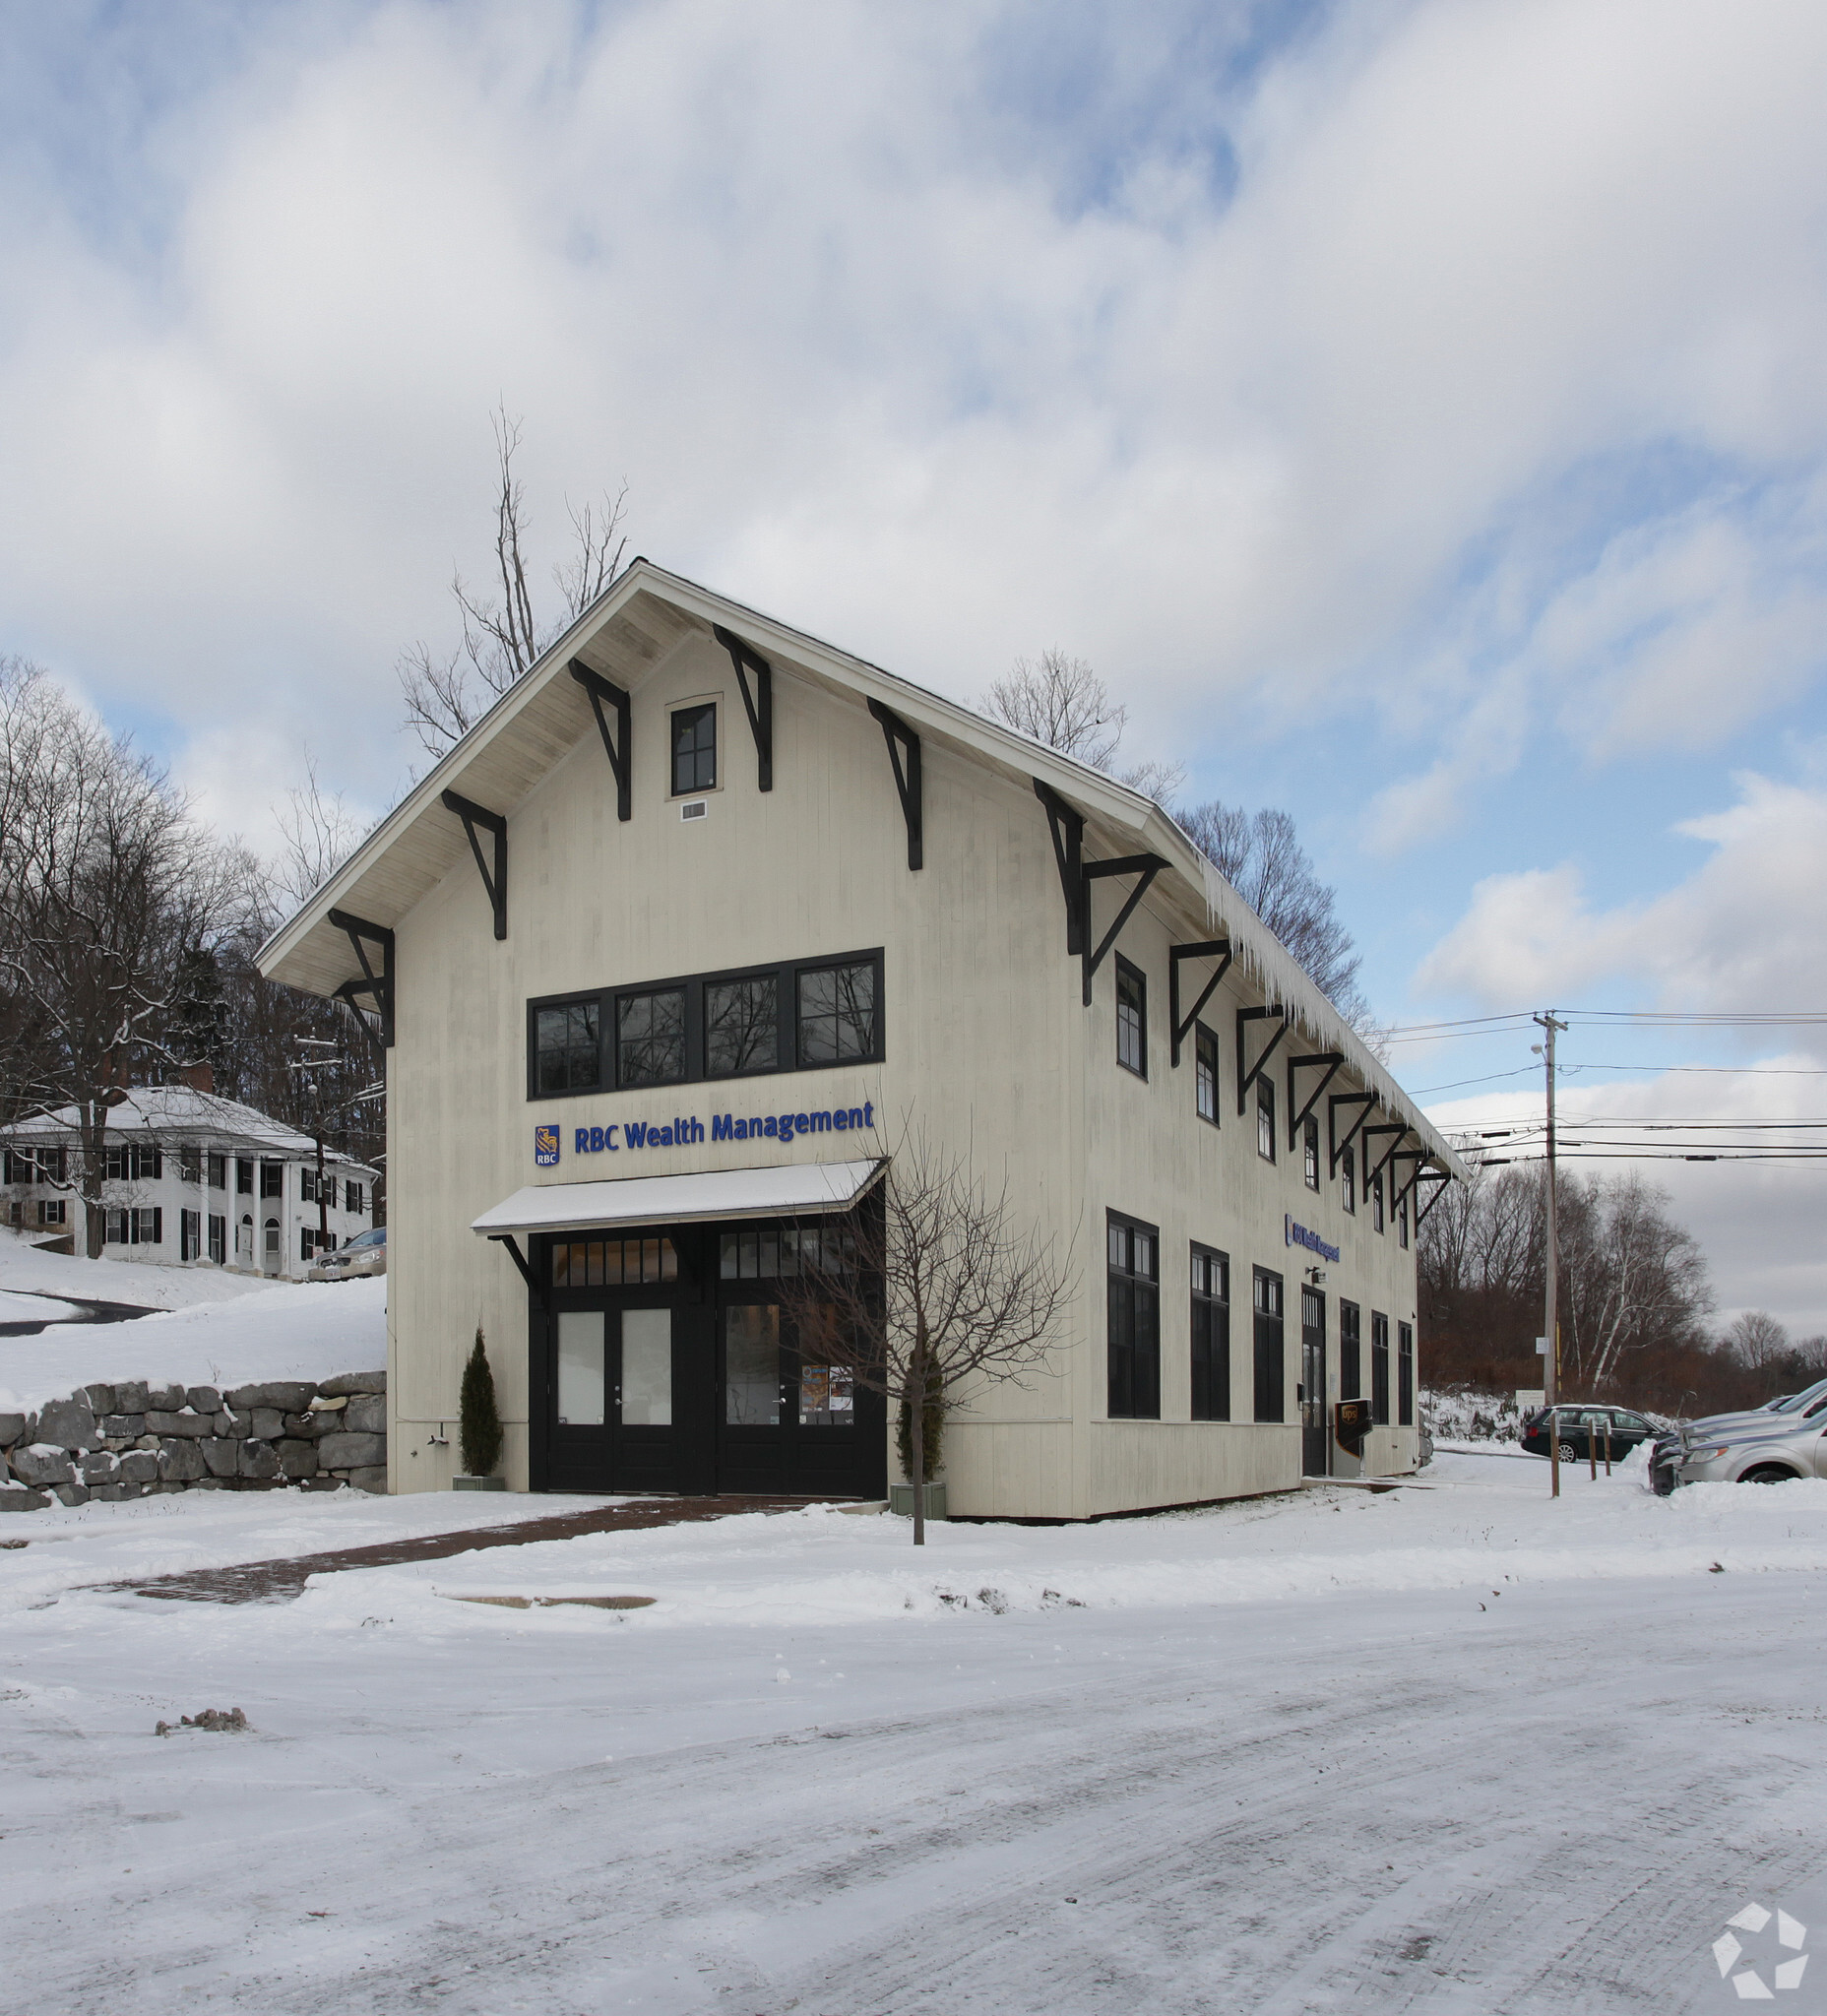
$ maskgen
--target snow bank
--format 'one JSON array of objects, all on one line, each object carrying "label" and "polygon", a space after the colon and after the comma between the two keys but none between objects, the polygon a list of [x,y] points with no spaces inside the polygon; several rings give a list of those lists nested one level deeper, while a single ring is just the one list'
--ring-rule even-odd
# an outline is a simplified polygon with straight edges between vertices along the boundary
[{"label": "snow bank", "polygon": [[[114,1383],[127,1379],[224,1387],[278,1379],[320,1379],[344,1372],[383,1370],[386,1364],[385,1277],[335,1284],[254,1285],[231,1299],[205,1302],[120,1323],[62,1325],[37,1336],[0,1340],[0,1408],[31,1411],[91,1381]],[[111,1263],[81,1262],[89,1268],[109,1268]]]}]

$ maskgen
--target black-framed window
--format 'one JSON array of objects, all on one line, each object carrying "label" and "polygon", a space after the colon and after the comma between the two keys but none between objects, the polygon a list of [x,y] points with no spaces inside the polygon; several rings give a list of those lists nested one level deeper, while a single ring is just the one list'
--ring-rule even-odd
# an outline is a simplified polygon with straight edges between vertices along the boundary
[{"label": "black-framed window", "polygon": [[1281,1276],[1259,1267],[1253,1270],[1253,1354],[1254,1418],[1259,1422],[1282,1422],[1285,1418],[1284,1284]]},{"label": "black-framed window", "polygon": [[1383,1172],[1379,1170],[1371,1177],[1370,1186],[1371,1218],[1373,1231],[1381,1234],[1385,1229],[1384,1189]]},{"label": "black-framed window", "polygon": [[1200,1023],[1195,1029],[1195,1103],[1198,1116],[1216,1126],[1220,1124],[1220,1043],[1215,1033]]},{"label": "black-framed window", "polygon": [[1371,1414],[1373,1424],[1386,1425],[1390,1422],[1389,1320],[1386,1314],[1373,1311],[1371,1317],[1370,1366],[1371,1370]]},{"label": "black-framed window", "polygon": [[1317,1193],[1320,1188],[1320,1160],[1318,1120],[1310,1115],[1303,1124],[1303,1178],[1307,1188]]},{"label": "black-framed window", "polygon": [[254,1190],[254,1162],[249,1159],[236,1159],[236,1182],[235,1186],[237,1194],[252,1194]]},{"label": "black-framed window", "polygon": [[1409,1192],[1405,1190],[1397,1199],[1395,1213],[1399,1246],[1406,1251],[1411,1244],[1409,1205]]},{"label": "black-framed window", "polygon": [[616,1084],[619,1088],[632,1089],[680,1082],[686,1079],[686,989],[682,986],[617,993],[615,1004]]},{"label": "black-framed window", "polygon": [[1228,1290],[1229,1263],[1226,1254],[1194,1244],[1191,1248],[1190,1326],[1191,1351],[1191,1418],[1195,1420],[1228,1421],[1230,1418],[1230,1379]]},{"label": "black-framed window", "polygon": [[780,985],[778,972],[768,972],[706,982],[703,989],[705,1065],[707,1078],[730,1077],[777,1070],[780,1062]]},{"label": "black-framed window", "polygon": [[1400,1320],[1397,1325],[1398,1341],[1398,1426],[1413,1427],[1415,1418],[1415,1338],[1413,1324]]},{"label": "black-framed window", "polygon": [[880,960],[877,956],[800,969],[796,978],[798,1061],[806,1067],[878,1059],[880,1055]]},{"label": "black-framed window", "polygon": [[642,982],[528,1002],[528,1098],[536,1101],[596,1091],[625,1090],[880,1061],[884,1051],[883,953],[879,950]]},{"label": "black-framed window", "polygon": [[1142,1077],[1147,1077],[1146,979],[1141,971],[1119,955],[1116,962],[1116,1012],[1117,1059],[1120,1065]]},{"label": "black-framed window", "polygon": [[264,1198],[280,1198],[284,1196],[284,1164],[277,1162],[262,1162],[260,1167],[260,1195]]},{"label": "black-framed window", "polygon": [[678,709],[671,714],[672,795],[686,795],[714,788],[717,781],[716,724],[718,711],[715,702]]},{"label": "black-framed window", "polygon": [[1340,1161],[1341,1200],[1343,1208],[1347,1213],[1354,1215],[1356,1210],[1356,1168],[1354,1147],[1348,1146],[1342,1151]]},{"label": "black-framed window", "polygon": [[1112,1215],[1107,1218],[1107,1413],[1111,1418],[1160,1418],[1159,1240],[1157,1228]]},{"label": "black-framed window", "polygon": [[540,1095],[598,1089],[601,1082],[601,1060],[599,1001],[594,996],[586,999],[551,1004],[535,1010],[534,1023],[535,1082]]},{"label": "black-framed window", "polygon": [[1257,1144],[1259,1156],[1270,1162],[1276,1161],[1276,1104],[1274,1083],[1264,1074],[1256,1079]]},{"label": "black-framed window", "polygon": [[1361,1399],[1362,1364],[1361,1359],[1361,1314],[1359,1306],[1352,1302],[1341,1300],[1339,1306],[1340,1399]]}]

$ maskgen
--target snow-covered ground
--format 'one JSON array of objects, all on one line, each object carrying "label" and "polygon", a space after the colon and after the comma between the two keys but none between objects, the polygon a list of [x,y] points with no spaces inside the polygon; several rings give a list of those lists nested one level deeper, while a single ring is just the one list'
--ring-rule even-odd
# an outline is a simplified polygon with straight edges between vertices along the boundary
[{"label": "snow-covered ground", "polygon": [[238,1274],[207,1264],[192,1266],[158,1266],[124,1260],[94,1259],[55,1253],[32,1244],[31,1238],[10,1228],[0,1228],[0,1289],[165,1309],[227,1299],[265,1290],[269,1285],[257,1277]]},{"label": "snow-covered ground", "polygon": [[[1750,1897],[1827,1929],[1827,1792],[1820,1752],[1827,1482],[1692,1489],[1659,1501],[1627,1474],[1547,1496],[1545,1466],[1499,1454],[1442,1457],[1420,1482],[1384,1495],[1333,1487],[1217,1510],[1074,1529],[940,1526],[916,1555],[904,1522],[819,1510],[548,1544],[317,1579],[297,1603],[225,1608],[95,1591],[107,1579],[555,1511],[568,1501],[177,1496],[33,1515],[29,1547],[0,1554],[0,1735],[8,1761],[0,1871],[16,1976],[35,2008],[307,2011],[975,2012],[1670,2011],[1738,2005],[1708,1949]],[[456,1597],[651,1595],[650,1609],[494,1608]],[[252,1733],[154,1735],[157,1720],[241,1706]]]},{"label": "snow-covered ground", "polygon": [[315,1378],[385,1368],[385,1277],[335,1284],[253,1285],[243,1293],[117,1323],[56,1325],[32,1337],[0,1337],[0,1408],[27,1409],[68,1394],[79,1384],[135,1379],[226,1387],[267,1380]]}]

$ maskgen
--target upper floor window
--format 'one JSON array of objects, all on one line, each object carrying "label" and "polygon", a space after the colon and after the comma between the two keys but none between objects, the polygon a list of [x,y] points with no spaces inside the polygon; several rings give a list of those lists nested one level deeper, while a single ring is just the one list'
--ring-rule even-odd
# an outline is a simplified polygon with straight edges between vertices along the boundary
[{"label": "upper floor window", "polygon": [[1215,1125],[1219,1124],[1219,1098],[1220,1094],[1219,1065],[1220,1050],[1217,1036],[1203,1025],[1197,1025],[1195,1035],[1195,1089],[1196,1110],[1199,1116]]},{"label": "upper floor window", "polygon": [[236,1163],[236,1193],[252,1194],[254,1187],[254,1162],[249,1159],[238,1159]]},{"label": "upper floor window", "polygon": [[529,1099],[585,1092],[621,1090],[880,1060],[882,1053],[881,954],[874,952],[838,960],[795,962],[745,973],[706,975],[529,1005]]},{"label": "upper floor window", "polygon": [[537,1089],[541,1094],[595,1089],[600,1082],[600,1050],[598,1001],[592,999],[539,1008],[535,1015],[535,1076]]},{"label": "upper floor window", "polygon": [[1356,1207],[1356,1181],[1354,1149],[1349,1145],[1342,1151],[1340,1159],[1341,1190],[1341,1199],[1344,1211],[1354,1215]]},{"label": "upper floor window", "polygon": [[1267,1076],[1259,1076],[1256,1081],[1257,1128],[1258,1152],[1263,1159],[1272,1162],[1276,1160],[1275,1092],[1274,1083]]},{"label": "upper floor window", "polygon": [[682,1081],[685,1077],[685,990],[681,987],[618,995],[616,1003],[616,1079],[619,1087],[634,1088]]},{"label": "upper floor window", "polygon": [[1405,1191],[1397,1200],[1395,1210],[1399,1246],[1406,1250],[1410,1245],[1410,1223],[1408,1193]]},{"label": "upper floor window", "polygon": [[1371,1179],[1370,1192],[1372,1227],[1380,1234],[1385,1229],[1383,1173],[1379,1170]]},{"label": "upper floor window", "polygon": [[707,703],[677,710],[671,716],[672,761],[672,795],[686,795],[716,788],[716,704]]},{"label": "upper floor window", "polygon": [[226,1186],[226,1159],[222,1154],[211,1153],[207,1160],[209,1186],[223,1190]]},{"label": "upper floor window", "polygon": [[807,1066],[873,1058],[879,1055],[877,1001],[878,962],[868,959],[800,972],[798,978],[798,1062]]},{"label": "upper floor window", "polygon": [[1304,1123],[1303,1138],[1303,1175],[1306,1186],[1316,1193],[1320,1188],[1319,1160],[1319,1129],[1317,1120],[1310,1115]]},{"label": "upper floor window", "polygon": [[354,1181],[345,1181],[345,1208],[347,1213],[358,1216],[365,1215],[366,1207],[366,1190],[364,1184]]},{"label": "upper floor window", "polygon": [[1116,968],[1116,1003],[1117,1056],[1120,1064],[1139,1075],[1146,1076],[1146,980],[1141,972],[1119,955]]},{"label": "upper floor window", "polygon": [[284,1164],[277,1162],[262,1162],[260,1168],[260,1195],[265,1198],[284,1197]]},{"label": "upper floor window", "polygon": [[779,1061],[779,975],[770,973],[704,984],[704,1005],[706,1076],[723,1077],[777,1069]]}]

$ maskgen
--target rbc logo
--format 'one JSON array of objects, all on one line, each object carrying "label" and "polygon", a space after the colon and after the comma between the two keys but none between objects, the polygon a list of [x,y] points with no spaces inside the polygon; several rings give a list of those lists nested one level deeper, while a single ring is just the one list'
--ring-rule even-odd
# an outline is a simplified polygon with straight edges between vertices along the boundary
[{"label": "rbc logo", "polygon": [[535,1134],[535,1166],[541,1167],[554,1166],[560,1162],[560,1131],[557,1125],[536,1125]]}]

